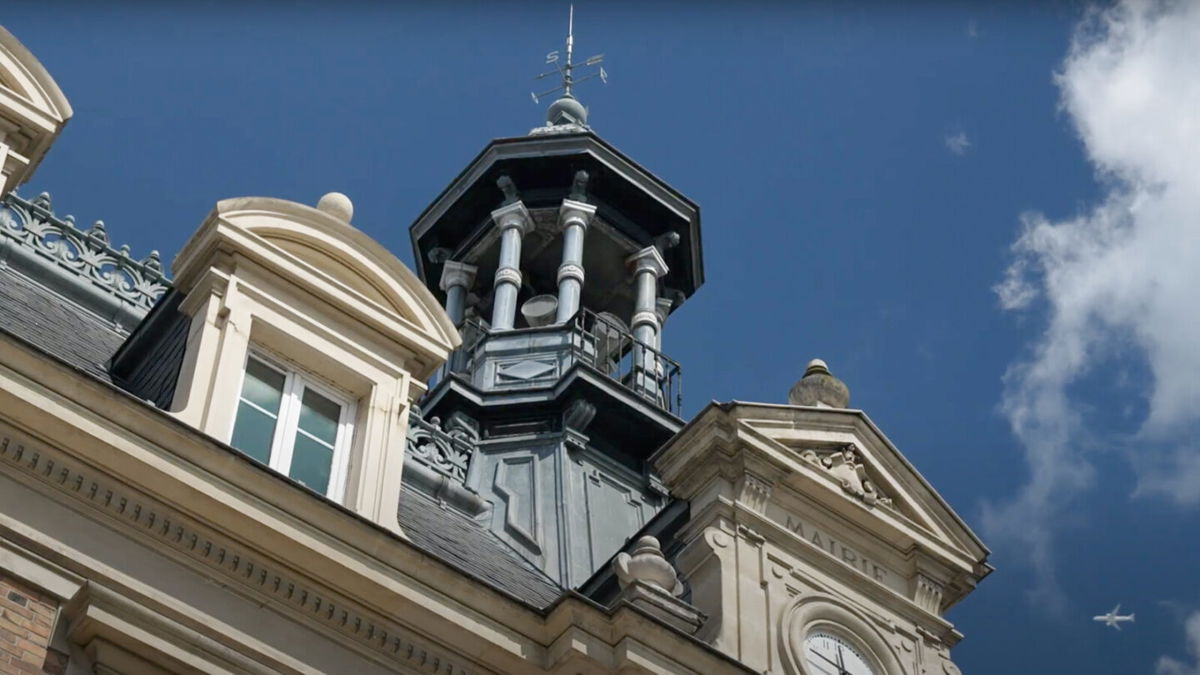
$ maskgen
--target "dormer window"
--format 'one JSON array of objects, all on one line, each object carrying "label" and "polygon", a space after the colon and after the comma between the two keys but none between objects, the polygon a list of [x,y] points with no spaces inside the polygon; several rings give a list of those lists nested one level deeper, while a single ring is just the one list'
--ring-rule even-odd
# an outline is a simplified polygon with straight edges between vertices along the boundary
[{"label": "dormer window", "polygon": [[352,206],[344,195],[330,193],[314,208],[281,200],[253,197],[222,200],[173,261],[179,310],[188,320],[173,330],[187,337],[170,408],[180,420],[230,444],[258,461],[388,529],[398,533],[397,507],[401,493],[409,409],[425,389],[423,384],[461,342],[458,331],[427,288],[395,256],[350,224]]},{"label": "dormer window", "polygon": [[287,368],[257,352],[251,352],[247,357],[230,444],[254,459],[328,497],[340,501],[345,489],[346,467],[353,433],[354,403],[317,383],[312,376]]}]

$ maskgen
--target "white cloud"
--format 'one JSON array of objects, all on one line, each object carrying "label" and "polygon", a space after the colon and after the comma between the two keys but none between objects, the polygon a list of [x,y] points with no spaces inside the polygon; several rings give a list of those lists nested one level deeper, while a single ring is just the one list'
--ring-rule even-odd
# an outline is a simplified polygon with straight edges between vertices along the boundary
[{"label": "white cloud", "polygon": [[1186,648],[1191,657],[1193,663],[1189,665],[1167,656],[1163,656],[1158,659],[1155,670],[1155,675],[1200,675],[1200,612],[1194,612],[1185,623],[1185,632]]},{"label": "white cloud", "polygon": [[1058,599],[1050,540],[1076,498],[1094,482],[1090,455],[1104,443],[1088,438],[1087,403],[1072,386],[1102,363],[1117,360],[1148,365],[1152,381],[1145,394],[1146,415],[1128,443],[1138,451],[1129,458],[1138,475],[1137,495],[1160,497],[1183,506],[1200,504],[1200,317],[1200,40],[1200,2],[1123,1],[1105,10],[1091,10],[1077,28],[1069,53],[1056,76],[1063,110],[1068,114],[1106,191],[1098,205],[1073,218],[1057,221],[1035,213],[1022,216],[1022,232],[1013,246],[1014,260],[995,290],[1006,310],[1045,310],[1047,325],[1024,359],[1008,368],[1001,407],[1022,446],[1031,479],[1009,503],[984,506],[984,528],[992,536],[1027,548],[1040,581],[1034,595],[1053,601]]},{"label": "white cloud", "polygon": [[944,138],[944,142],[948,150],[954,154],[961,156],[965,154],[972,145],[965,131],[960,130],[952,134],[947,134]]}]

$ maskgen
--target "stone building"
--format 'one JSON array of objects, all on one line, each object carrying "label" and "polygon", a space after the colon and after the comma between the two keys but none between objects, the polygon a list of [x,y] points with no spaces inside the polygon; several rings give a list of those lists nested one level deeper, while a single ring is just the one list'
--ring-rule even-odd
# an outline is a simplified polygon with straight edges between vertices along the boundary
[{"label": "stone building", "polygon": [[98,224],[87,229],[56,213],[49,195],[18,194],[73,113],[52,77],[12,35],[0,29],[0,514],[0,673],[770,673],[859,675],[957,673],[949,652],[961,636],[942,615],[990,571],[983,544],[863,412],[849,407],[849,390],[816,359],[783,403],[712,403],[686,422],[678,393],[682,369],[663,352],[664,324],[705,281],[698,205],[596,135],[569,87],[530,134],[491,141],[411,225],[416,271],[354,227],[351,201],[333,192],[312,206],[264,197],[219,200],[167,268],[156,252],[140,260]]}]

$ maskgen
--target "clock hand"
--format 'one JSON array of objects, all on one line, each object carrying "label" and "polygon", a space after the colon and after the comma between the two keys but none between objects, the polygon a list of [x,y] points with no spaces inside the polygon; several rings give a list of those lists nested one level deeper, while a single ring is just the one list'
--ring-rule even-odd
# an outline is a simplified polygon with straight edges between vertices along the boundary
[{"label": "clock hand", "polygon": [[[848,671],[846,671],[840,663],[829,658],[814,649],[810,649],[810,651],[822,659],[835,666],[838,670],[837,675],[849,675]],[[839,662],[841,658],[839,653]]]},{"label": "clock hand", "polygon": [[837,663],[839,670],[839,675],[849,675],[848,671],[845,670],[844,666],[844,662],[842,652],[842,647],[838,644],[837,651]]},{"label": "clock hand", "polygon": [[[811,652],[819,657],[825,661],[837,667],[837,663],[829,659],[822,654],[818,652],[814,649],[810,649]],[[822,674],[830,671],[826,671],[824,666],[820,666]],[[834,673],[834,675],[841,675],[840,671],[839,673]],[[812,664],[815,666],[819,666],[819,664]]]}]

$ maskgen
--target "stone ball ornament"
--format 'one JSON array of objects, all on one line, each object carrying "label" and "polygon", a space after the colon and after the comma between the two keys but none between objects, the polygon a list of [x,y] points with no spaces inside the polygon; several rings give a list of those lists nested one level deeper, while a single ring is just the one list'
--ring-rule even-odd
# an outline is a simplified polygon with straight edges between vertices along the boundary
[{"label": "stone ball ornament", "polygon": [[624,552],[619,553],[613,564],[621,587],[624,588],[636,582],[656,587],[676,597],[680,596],[684,589],[675,569],[663,554],[658,540],[652,536],[643,536],[637,540],[632,555]]},{"label": "stone ball ornament", "polygon": [[342,193],[338,192],[329,192],[321,197],[316,206],[318,210],[346,223],[349,224],[352,218],[354,209],[353,204],[349,197]]},{"label": "stone ball ornament", "polygon": [[572,96],[561,96],[550,105],[547,111],[547,122],[552,125],[565,123],[586,124],[587,118],[587,111],[584,105]]},{"label": "stone ball ornament", "polygon": [[846,384],[832,374],[825,362],[820,359],[813,359],[808,365],[803,376],[790,390],[788,400],[791,405],[836,408],[848,408],[850,399],[849,389]]}]

